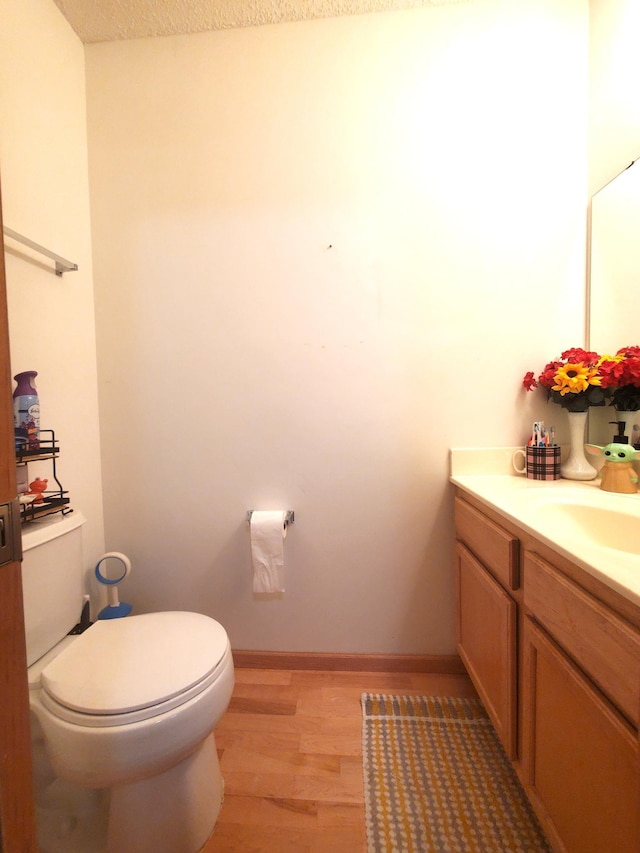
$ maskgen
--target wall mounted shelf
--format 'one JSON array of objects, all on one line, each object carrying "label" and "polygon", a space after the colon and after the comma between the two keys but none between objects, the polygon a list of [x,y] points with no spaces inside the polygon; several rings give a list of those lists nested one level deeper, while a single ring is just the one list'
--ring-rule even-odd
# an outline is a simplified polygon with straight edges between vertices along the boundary
[{"label": "wall mounted shelf", "polygon": [[[56,469],[56,461],[60,452],[58,443],[52,430],[40,430],[39,447],[31,448],[21,444],[16,446],[16,463],[18,467],[22,466],[26,467],[29,462],[43,461],[47,460],[51,461],[53,478],[58,488],[44,491],[38,501],[36,501],[37,495],[25,494],[20,495],[21,521],[27,522],[43,516],[58,512],[65,514],[70,512],[68,492],[64,490],[58,479]],[[28,470],[25,470],[26,482],[28,482]],[[18,481],[25,478],[17,477]]]}]

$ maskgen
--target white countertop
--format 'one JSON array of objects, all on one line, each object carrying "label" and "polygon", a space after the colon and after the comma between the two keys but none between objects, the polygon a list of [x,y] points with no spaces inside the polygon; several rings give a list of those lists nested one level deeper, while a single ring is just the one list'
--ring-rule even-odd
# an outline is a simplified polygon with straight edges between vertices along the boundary
[{"label": "white countertop", "polygon": [[[510,462],[517,447],[482,449],[468,448],[451,450],[451,482],[546,544],[640,607],[640,494],[616,494],[600,490],[600,480],[581,482],[562,479],[553,481],[535,481],[515,473]],[[600,543],[599,530],[583,530],[564,515],[564,509],[576,506],[604,509],[614,525],[622,525],[628,535],[624,550],[615,547],[616,538],[611,524],[602,540],[610,539],[608,546]],[[634,539],[637,530],[637,549]]]}]

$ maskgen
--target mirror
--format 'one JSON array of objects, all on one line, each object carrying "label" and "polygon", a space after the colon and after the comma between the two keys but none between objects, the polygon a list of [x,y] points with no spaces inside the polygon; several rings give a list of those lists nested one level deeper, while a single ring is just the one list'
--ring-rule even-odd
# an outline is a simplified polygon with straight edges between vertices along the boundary
[{"label": "mirror", "polygon": [[[640,157],[593,196],[591,206],[589,245],[590,249],[588,300],[588,348],[600,353],[614,354],[620,347],[640,344]],[[589,441],[602,444],[611,440],[612,430],[609,421],[615,420],[615,413],[609,406],[600,410],[592,409],[589,420]]]},{"label": "mirror", "polygon": [[640,344],[640,217],[640,159],[635,161],[626,169],[593,196],[591,207],[589,348],[602,353],[612,353],[623,346]]}]

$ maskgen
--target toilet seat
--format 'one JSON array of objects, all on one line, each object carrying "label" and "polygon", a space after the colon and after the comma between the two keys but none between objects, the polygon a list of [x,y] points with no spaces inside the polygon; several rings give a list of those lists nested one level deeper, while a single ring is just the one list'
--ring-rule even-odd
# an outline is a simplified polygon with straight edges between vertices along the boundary
[{"label": "toilet seat", "polygon": [[223,627],[211,618],[197,613],[174,611],[139,615],[113,620],[99,620],[42,669],[40,677],[43,705],[55,716],[77,725],[98,727],[122,725],[142,721],[180,706],[210,686],[231,658],[228,637]]}]

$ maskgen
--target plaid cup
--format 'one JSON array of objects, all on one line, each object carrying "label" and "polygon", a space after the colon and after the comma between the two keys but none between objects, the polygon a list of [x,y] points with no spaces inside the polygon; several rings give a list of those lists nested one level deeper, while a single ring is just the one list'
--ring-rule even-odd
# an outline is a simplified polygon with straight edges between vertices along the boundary
[{"label": "plaid cup", "polygon": [[561,475],[561,449],[559,445],[551,446],[531,446],[527,445],[525,449],[526,453],[526,474],[527,478],[535,480],[551,480],[560,479]]}]

